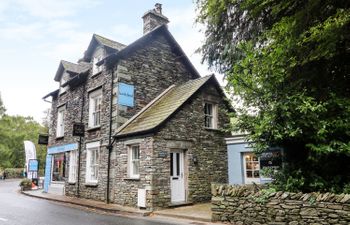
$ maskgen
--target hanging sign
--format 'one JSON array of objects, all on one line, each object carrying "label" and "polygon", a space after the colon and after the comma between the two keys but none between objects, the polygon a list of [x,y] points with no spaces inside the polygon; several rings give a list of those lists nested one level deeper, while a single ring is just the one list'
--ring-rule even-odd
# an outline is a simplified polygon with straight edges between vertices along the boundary
[{"label": "hanging sign", "polygon": [[47,145],[48,145],[48,135],[43,134],[39,134],[38,143],[38,144]]},{"label": "hanging sign", "polygon": [[85,132],[85,127],[83,123],[74,123],[73,126],[73,136],[76,136],[83,137]]},{"label": "hanging sign", "polygon": [[261,169],[268,168],[275,170],[277,170],[281,168],[282,164],[282,159],[281,150],[277,149],[279,150],[268,150],[264,152],[260,155],[260,167]]},{"label": "hanging sign", "polygon": [[118,102],[116,102],[120,105],[122,105],[132,107],[134,106],[134,86],[132,85],[127,84],[123,83],[118,83],[118,98],[117,96]]},{"label": "hanging sign", "polygon": [[39,164],[37,159],[30,159],[28,165],[28,172],[37,172],[39,168]]}]

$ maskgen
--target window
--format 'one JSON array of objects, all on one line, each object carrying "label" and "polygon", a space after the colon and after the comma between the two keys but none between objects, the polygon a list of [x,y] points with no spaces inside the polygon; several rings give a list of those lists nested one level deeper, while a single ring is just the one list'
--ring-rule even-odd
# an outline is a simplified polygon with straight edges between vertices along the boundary
[{"label": "window", "polygon": [[100,143],[98,142],[94,142],[86,144],[87,151],[86,166],[86,183],[91,183],[93,184],[98,182],[98,178],[99,158],[99,153]]},{"label": "window", "polygon": [[52,175],[52,181],[64,181],[66,177],[66,173],[67,169],[66,167],[67,165],[66,161],[67,159],[67,155],[64,153],[60,153],[58,154],[54,154],[53,156]]},{"label": "window", "polygon": [[244,165],[245,183],[248,184],[255,183],[259,183],[260,181],[260,165],[258,157],[253,153],[246,153],[243,155],[244,159]]},{"label": "window", "polygon": [[64,130],[65,114],[65,106],[62,106],[58,108],[57,117],[57,122],[56,137],[63,137],[64,135]]},{"label": "window", "polygon": [[99,66],[95,64],[102,60],[102,56],[101,55],[99,56],[95,56],[93,59],[92,73],[93,75],[98,73],[102,71],[102,65]]},{"label": "window", "polygon": [[204,107],[205,123],[205,127],[207,128],[216,129],[217,127],[217,105],[215,104],[209,103],[205,103]]},{"label": "window", "polygon": [[59,92],[61,94],[65,93],[68,87],[69,86],[62,87],[62,85],[68,81],[68,75],[65,71],[60,81],[60,85]]},{"label": "window", "polygon": [[70,152],[69,161],[69,176],[68,180],[70,183],[74,183],[76,182],[77,170],[77,150],[75,150]]},{"label": "window", "polygon": [[134,178],[138,179],[140,175],[139,173],[140,163],[140,150],[139,145],[133,145],[128,147],[128,156],[129,160],[128,165],[128,174],[130,178]]},{"label": "window", "polygon": [[89,127],[91,128],[100,126],[101,111],[102,95],[102,89],[99,89],[89,94]]}]

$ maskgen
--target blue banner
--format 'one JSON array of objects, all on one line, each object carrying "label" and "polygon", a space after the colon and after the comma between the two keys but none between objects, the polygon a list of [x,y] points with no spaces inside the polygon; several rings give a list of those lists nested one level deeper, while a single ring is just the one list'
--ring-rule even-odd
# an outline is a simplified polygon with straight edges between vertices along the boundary
[{"label": "blue banner", "polygon": [[56,146],[52,146],[48,148],[48,154],[52,154],[64,152],[70,151],[78,149],[78,143],[70,143],[72,144],[68,144]]},{"label": "blue banner", "polygon": [[28,165],[28,171],[31,172],[36,172],[38,171],[38,167],[39,165],[38,160],[34,159],[30,159]]},{"label": "blue banner", "polygon": [[44,192],[46,192],[47,194],[48,190],[51,180],[51,168],[52,160],[52,156],[48,154],[46,157],[45,173],[44,184]]},{"label": "blue banner", "polygon": [[134,106],[134,87],[133,85],[129,85],[124,83],[119,83],[118,86],[118,95],[117,100],[118,98],[118,104],[121,105],[132,107]]}]

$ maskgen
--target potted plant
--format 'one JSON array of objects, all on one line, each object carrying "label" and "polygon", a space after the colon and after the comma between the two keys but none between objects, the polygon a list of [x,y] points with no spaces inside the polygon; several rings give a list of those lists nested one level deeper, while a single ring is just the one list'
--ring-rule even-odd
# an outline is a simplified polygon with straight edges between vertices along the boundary
[{"label": "potted plant", "polygon": [[20,182],[19,186],[20,186],[22,191],[31,190],[32,184],[32,180],[30,179],[24,179]]}]

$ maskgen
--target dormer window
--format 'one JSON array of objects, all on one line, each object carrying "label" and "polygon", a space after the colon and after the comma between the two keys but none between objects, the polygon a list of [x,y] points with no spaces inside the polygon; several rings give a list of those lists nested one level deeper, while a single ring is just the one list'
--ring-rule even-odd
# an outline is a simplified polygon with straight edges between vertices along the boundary
[{"label": "dormer window", "polygon": [[60,84],[59,93],[62,94],[66,92],[68,87],[69,86],[62,87],[62,85],[66,83],[68,81],[68,77],[67,75],[69,74],[65,73],[62,75],[61,81],[60,79]]},{"label": "dormer window", "polygon": [[102,70],[102,65],[99,66],[95,64],[102,60],[102,56],[100,55],[97,56],[96,55],[93,59],[92,74],[94,75],[101,72]]}]

